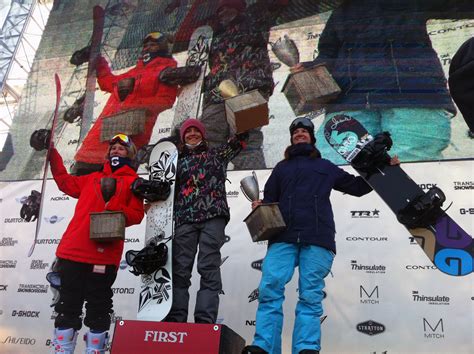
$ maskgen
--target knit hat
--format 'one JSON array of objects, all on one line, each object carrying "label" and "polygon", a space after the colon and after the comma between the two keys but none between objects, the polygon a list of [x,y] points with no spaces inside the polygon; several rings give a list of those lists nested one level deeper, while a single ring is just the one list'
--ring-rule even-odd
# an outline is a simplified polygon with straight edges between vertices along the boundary
[{"label": "knit hat", "polygon": [[221,9],[221,8],[226,6],[229,7],[233,8],[240,12],[244,11],[246,7],[246,2],[243,0],[219,0],[216,12],[218,14]]},{"label": "knit hat", "polygon": [[192,118],[188,118],[182,125],[180,129],[180,137],[182,142],[184,142],[184,136],[187,129],[191,127],[194,127],[199,130],[204,140],[206,139],[206,130],[204,124],[200,121],[196,119]]},{"label": "knit hat", "polygon": [[293,144],[292,139],[293,134],[296,129],[301,128],[307,130],[310,136],[312,144],[316,144],[316,139],[314,133],[314,126],[312,122],[309,118],[303,117],[299,117],[301,118],[296,118],[290,125],[289,129],[290,133],[290,143]]}]

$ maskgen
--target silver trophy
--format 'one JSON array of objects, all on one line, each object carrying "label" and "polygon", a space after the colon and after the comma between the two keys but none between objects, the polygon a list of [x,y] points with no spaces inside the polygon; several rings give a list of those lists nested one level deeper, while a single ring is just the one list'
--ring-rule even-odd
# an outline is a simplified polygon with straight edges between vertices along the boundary
[{"label": "silver trophy", "polygon": [[251,202],[258,200],[259,200],[259,186],[257,177],[255,171],[253,171],[251,176],[248,176],[244,178],[240,181],[240,187],[245,197]]},{"label": "silver trophy", "polygon": [[294,41],[289,38],[287,34],[285,34],[282,40],[281,36],[275,43],[270,43],[272,51],[279,60],[287,66],[292,67],[299,63],[300,59],[299,51]]}]

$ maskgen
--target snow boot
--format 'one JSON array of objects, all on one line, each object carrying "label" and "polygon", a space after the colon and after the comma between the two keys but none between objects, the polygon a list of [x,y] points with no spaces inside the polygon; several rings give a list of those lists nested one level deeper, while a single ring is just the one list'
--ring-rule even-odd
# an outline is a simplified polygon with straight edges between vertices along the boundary
[{"label": "snow boot", "polygon": [[86,343],[86,354],[103,354],[108,348],[108,332],[94,333],[90,331],[84,335],[84,339]]},{"label": "snow boot", "polygon": [[77,331],[72,328],[64,329],[59,329],[55,328],[54,333],[54,337],[53,341],[54,351],[55,354],[73,354],[76,345],[77,335],[78,335]]}]

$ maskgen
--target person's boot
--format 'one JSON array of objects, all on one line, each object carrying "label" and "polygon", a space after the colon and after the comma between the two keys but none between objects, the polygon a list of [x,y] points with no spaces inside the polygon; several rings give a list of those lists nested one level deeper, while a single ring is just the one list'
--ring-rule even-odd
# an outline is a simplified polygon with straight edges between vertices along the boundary
[{"label": "person's boot", "polygon": [[77,337],[77,331],[72,328],[64,329],[59,329],[55,328],[54,333],[54,337],[53,341],[54,351],[55,354],[73,354],[75,349]]},{"label": "person's boot", "polygon": [[244,347],[242,351],[242,354],[268,354],[268,352],[257,346],[253,345],[249,345],[249,346]]},{"label": "person's boot", "polygon": [[108,344],[108,332],[94,333],[90,331],[84,335],[84,339],[86,343],[86,354],[103,354],[107,350]]},{"label": "person's boot", "polygon": [[301,351],[300,350],[299,354],[318,354],[320,353],[319,350],[307,349],[305,349]]}]

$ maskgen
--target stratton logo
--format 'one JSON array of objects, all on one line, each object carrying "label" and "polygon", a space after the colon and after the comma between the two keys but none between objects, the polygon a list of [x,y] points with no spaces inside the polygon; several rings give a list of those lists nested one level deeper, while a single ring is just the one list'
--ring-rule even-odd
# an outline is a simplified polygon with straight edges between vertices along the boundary
[{"label": "stratton logo", "polygon": [[255,289],[254,289],[248,297],[249,301],[248,301],[249,303],[254,301],[258,299],[259,293],[259,289],[257,288]]},{"label": "stratton logo", "polygon": [[50,201],[62,201],[69,200],[69,196],[68,196],[65,194],[64,194],[60,196],[54,196],[50,198]]},{"label": "stratton logo", "polygon": [[58,215],[54,215],[50,217],[44,217],[44,220],[49,223],[52,224],[58,223],[62,221],[64,218],[65,217],[56,216]]},{"label": "stratton logo", "polygon": [[0,268],[16,268],[17,262],[17,260],[0,260]]},{"label": "stratton logo", "polygon": [[127,243],[138,243],[141,241],[137,238],[126,238],[124,242]]},{"label": "stratton logo", "polygon": [[61,240],[62,239],[56,239],[50,238],[52,239],[38,239],[36,240],[36,244],[40,245],[44,245],[44,244],[48,245],[55,244],[59,244]]},{"label": "stratton logo", "polygon": [[18,288],[17,292],[24,293],[47,293],[49,286],[50,285],[38,284],[19,284],[19,288]]},{"label": "stratton logo", "polygon": [[450,299],[448,296],[434,295],[436,296],[428,296],[419,294],[419,292],[414,290],[412,293],[413,301],[416,302],[423,302],[427,303],[431,305],[449,305]]},{"label": "stratton logo", "polygon": [[2,284],[0,284],[0,291],[7,291],[7,289],[8,285]]},{"label": "stratton logo", "polygon": [[357,324],[356,329],[360,332],[371,336],[379,334],[384,332],[386,327],[382,324],[372,320],[369,320],[364,322]]},{"label": "stratton logo", "polygon": [[239,196],[239,192],[237,191],[228,191],[226,194],[227,197],[230,198],[235,198]]},{"label": "stratton logo", "polygon": [[17,337],[7,336],[3,341],[2,343],[5,344],[10,344],[29,345],[35,345],[37,339],[25,337]]},{"label": "stratton logo", "polygon": [[360,303],[363,304],[379,304],[379,287],[377,286],[370,290],[365,289],[361,284],[360,287],[359,291],[360,295]]},{"label": "stratton logo", "polygon": [[425,338],[434,339],[440,339],[444,338],[444,325],[443,320],[441,317],[439,320],[435,325],[433,325],[425,318],[423,318],[423,322],[424,336]]},{"label": "stratton logo", "polygon": [[258,260],[254,261],[251,263],[251,267],[254,269],[261,271],[262,269],[263,259]]},{"label": "stratton logo", "polygon": [[353,218],[379,218],[380,211],[376,209],[375,209],[371,211],[369,210],[356,210],[350,211],[352,219]]},{"label": "stratton logo", "polygon": [[472,181],[454,181],[454,190],[473,190],[474,188],[474,182]]},{"label": "stratton logo", "polygon": [[474,208],[470,207],[472,208],[461,208],[460,210],[460,214],[463,215],[473,215],[474,213]]},{"label": "stratton logo", "polygon": [[49,267],[49,263],[46,263],[41,260],[32,260],[30,267],[30,269],[38,269],[43,270]]},{"label": "stratton logo", "polygon": [[0,241],[0,246],[8,247],[15,246],[18,242],[18,240],[16,240],[11,237],[3,237]]},{"label": "stratton logo", "polygon": [[365,242],[386,242],[388,241],[388,237],[384,236],[348,236],[347,238],[346,236],[346,241]]},{"label": "stratton logo", "polygon": [[127,288],[113,287],[112,290],[114,294],[134,294],[135,288]]},{"label": "stratton logo", "polygon": [[169,331],[171,332],[163,331],[147,331],[149,330],[145,331],[144,341],[147,342],[149,341],[154,342],[177,343],[183,343],[185,337],[189,335],[188,334],[187,332],[179,332]]},{"label": "stratton logo", "polygon": [[357,271],[364,271],[367,273],[375,273],[373,274],[380,273],[385,273],[386,267],[383,265],[368,265],[358,264],[357,260],[351,260],[351,269]]},{"label": "stratton logo", "polygon": [[12,313],[12,317],[22,317],[35,318],[39,318],[40,311],[33,311],[17,310],[13,310]]},{"label": "stratton logo", "polygon": [[406,265],[405,269],[406,268],[408,270],[437,270],[437,267],[433,265]]}]

